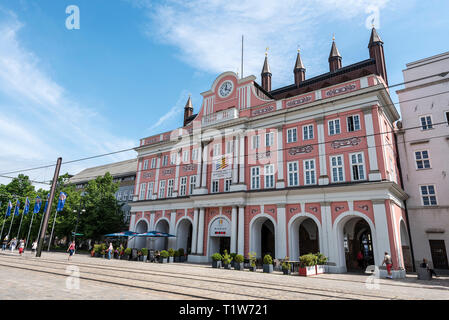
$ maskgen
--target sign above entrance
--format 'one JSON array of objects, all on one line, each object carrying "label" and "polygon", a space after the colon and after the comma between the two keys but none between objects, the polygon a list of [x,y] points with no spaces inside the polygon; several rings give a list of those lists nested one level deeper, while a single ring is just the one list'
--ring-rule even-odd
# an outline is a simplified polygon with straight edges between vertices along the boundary
[{"label": "sign above entrance", "polygon": [[230,224],[226,219],[222,218],[218,218],[212,222],[210,229],[210,236],[215,237],[230,237],[231,235],[231,228]]}]

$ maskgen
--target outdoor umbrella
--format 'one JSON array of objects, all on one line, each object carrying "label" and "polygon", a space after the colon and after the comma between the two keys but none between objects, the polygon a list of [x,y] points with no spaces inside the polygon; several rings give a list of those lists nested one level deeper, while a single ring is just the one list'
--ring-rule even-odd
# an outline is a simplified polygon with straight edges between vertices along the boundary
[{"label": "outdoor umbrella", "polygon": [[107,234],[104,236],[108,237],[119,237],[123,236],[126,237],[135,236],[140,234],[132,231],[123,231],[122,232]]},{"label": "outdoor umbrella", "polygon": [[168,233],[157,231],[149,231],[149,232],[138,234],[137,233],[136,237],[175,237],[177,236]]}]

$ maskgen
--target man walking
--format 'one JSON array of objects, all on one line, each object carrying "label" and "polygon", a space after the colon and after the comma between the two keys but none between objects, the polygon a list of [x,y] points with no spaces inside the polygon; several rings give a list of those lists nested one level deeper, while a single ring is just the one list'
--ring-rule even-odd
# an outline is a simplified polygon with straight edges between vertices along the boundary
[{"label": "man walking", "polygon": [[391,271],[392,265],[392,261],[390,256],[387,251],[386,253],[385,251],[384,259],[382,263],[382,265],[385,264],[387,269],[387,272],[388,274],[386,278],[392,279],[392,275]]},{"label": "man walking", "polygon": [[15,248],[17,244],[17,242],[16,238],[13,238],[10,242],[10,248],[12,253],[13,253]]},{"label": "man walking", "polygon": [[8,243],[9,237],[8,239],[8,235],[6,235],[2,243],[2,250],[5,251]]}]

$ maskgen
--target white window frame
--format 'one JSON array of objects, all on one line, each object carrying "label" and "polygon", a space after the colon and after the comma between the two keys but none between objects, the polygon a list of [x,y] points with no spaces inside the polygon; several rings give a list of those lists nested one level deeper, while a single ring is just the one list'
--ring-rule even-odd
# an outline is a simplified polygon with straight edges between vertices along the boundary
[{"label": "white window frame", "polygon": [[224,182],[224,191],[226,192],[230,192],[230,188],[232,183],[232,179],[225,179]]},{"label": "white window frame", "polygon": [[167,198],[169,198],[173,197],[174,180],[175,179],[168,179],[167,182]]},{"label": "white window frame", "polygon": [[128,197],[128,190],[124,190],[122,196],[122,201],[126,201]]},{"label": "white window frame", "polygon": [[250,168],[251,178],[250,176],[251,185],[251,189],[254,190],[260,189],[260,167],[256,166]]},{"label": "white window frame", "polygon": [[251,138],[251,149],[259,149],[260,145],[260,136],[258,135],[253,135]]},{"label": "white window frame", "polygon": [[187,176],[184,176],[180,178],[180,183],[179,196],[184,196],[186,195],[187,187]]},{"label": "white window frame", "polygon": [[219,180],[212,180],[211,187],[211,193],[218,193],[219,191]]},{"label": "white window frame", "polygon": [[269,133],[265,133],[265,146],[268,147],[275,145],[274,144],[274,132],[267,132]]},{"label": "white window frame", "polygon": [[188,163],[189,161],[189,150],[184,150],[183,152],[182,159],[183,163]]},{"label": "white window frame", "polygon": [[141,183],[140,186],[139,200],[144,200],[145,198],[146,191],[146,187],[147,183]]},{"label": "white window frame", "polygon": [[156,166],[157,158],[155,157],[151,159],[151,164],[150,168],[152,169],[156,168]]},{"label": "white window frame", "polygon": [[310,140],[314,139],[314,125],[312,124],[308,124],[310,125],[306,125],[302,126],[303,136],[303,140]]},{"label": "white window frame", "polygon": [[[437,206],[438,204],[437,196],[436,192],[436,188],[434,184],[431,184],[427,185],[419,185],[419,193],[421,198],[421,202],[423,206]],[[429,204],[425,204],[424,199],[424,197],[428,197],[429,199]],[[429,187],[433,187],[434,193],[432,194],[429,193]],[[432,195],[435,199],[435,204],[432,204],[431,201],[430,197],[432,197]],[[427,194],[423,194],[422,186],[423,187],[427,188],[426,189]]]},{"label": "white window frame", "polygon": [[170,165],[176,165],[177,163],[177,153],[171,153],[170,156]]},{"label": "white window frame", "polygon": [[[287,162],[287,166],[288,186],[290,187],[298,186],[300,185],[299,178],[299,165],[298,161],[294,161],[290,162]],[[292,183],[292,176],[293,178],[293,182],[297,182],[296,183]]]},{"label": "white window frame", "polygon": [[196,185],[196,175],[191,175],[189,181],[190,179],[189,184],[189,194],[193,194],[194,189]]},{"label": "white window frame", "polygon": [[117,200],[120,201],[121,201],[122,197],[122,191],[118,191],[117,196]]},{"label": "white window frame", "polygon": [[[348,116],[347,117],[347,131],[349,132],[353,132],[361,130],[361,120],[360,115],[356,114]],[[352,122],[354,130],[350,130],[349,125],[350,124],[349,120],[351,117],[352,121]],[[356,128],[356,124],[355,117],[359,118],[358,119],[358,128]]]},{"label": "white window frame", "polygon": [[297,127],[295,127],[287,129],[287,143],[292,143],[297,142]]},{"label": "white window frame", "polygon": [[[425,150],[415,150],[414,152],[415,162],[415,166],[416,170],[424,170],[433,168],[431,166],[429,151],[424,149]],[[429,164],[429,167],[425,167],[424,162],[427,160]],[[422,162],[423,167],[419,169],[418,162]],[[427,158],[424,158],[423,156],[423,152],[426,152],[427,154]],[[421,158],[422,159],[418,159],[416,153],[419,153]]]},{"label": "white window frame", "polygon": [[[432,115],[423,115],[419,116],[419,121],[421,129],[421,131],[426,131],[434,128],[433,126],[433,122]],[[424,118],[425,120],[425,128],[423,128],[422,119]],[[428,122],[429,118],[430,120],[430,125]]]},{"label": "white window frame", "polygon": [[198,160],[198,148],[194,148],[196,149],[192,149],[192,161],[194,161]]},{"label": "white window frame", "polygon": [[165,192],[166,180],[161,180],[159,184],[158,197],[160,199],[165,197]]},{"label": "white window frame", "polygon": [[133,200],[133,190],[130,190],[129,197],[128,195],[128,200]]},{"label": "white window frame", "polygon": [[149,161],[147,158],[146,160],[144,160],[143,166],[143,170],[147,170],[148,169],[148,165]]},{"label": "white window frame", "polygon": [[162,166],[167,166],[168,164],[168,155],[164,155],[162,159]]},{"label": "white window frame", "polygon": [[[304,181],[304,185],[315,185],[317,180],[316,179],[316,163],[315,159],[306,159],[308,160],[303,160],[303,165]],[[308,184],[307,180],[307,178],[308,176],[310,181]]]},{"label": "white window frame", "polygon": [[[342,154],[338,155],[334,155],[330,156],[329,163],[330,164],[331,178],[332,183],[340,183],[345,182],[345,173],[344,158]],[[335,180],[334,172],[333,168],[337,169],[337,173],[338,177],[340,177],[340,172],[338,169],[341,168],[341,174],[342,180],[338,179],[339,180]],[[335,167],[332,163],[332,158],[341,159],[341,164],[338,164],[338,160],[337,159]]]},{"label": "white window frame", "polygon": [[264,188],[268,189],[276,187],[275,186],[275,179],[274,168],[274,164],[268,164],[264,166]]},{"label": "white window frame", "polygon": [[217,156],[221,155],[221,144],[217,143],[213,145],[213,156]]},{"label": "white window frame", "polygon": [[153,198],[153,192],[154,186],[154,182],[149,182],[148,184],[148,188],[146,193],[147,195],[146,199],[148,199],[152,200]]},{"label": "white window frame", "polygon": [[[337,118],[328,121],[328,132],[329,136],[331,136],[336,135],[341,133],[341,123],[339,118]],[[331,122],[333,127],[333,133],[331,130]],[[337,128],[337,122],[338,124],[338,131]]]},{"label": "white window frame", "polygon": [[226,140],[225,149],[225,154],[228,154],[233,153],[234,143],[234,141],[232,140],[228,140],[227,142]]},{"label": "white window frame", "polygon": [[[363,152],[358,152],[354,153],[350,153],[349,156],[349,160],[351,176],[351,181],[363,181],[367,180],[366,172],[366,168],[365,157]],[[353,167],[357,165],[357,173],[359,178],[357,179],[354,178],[354,174]],[[360,177],[360,165],[362,168],[363,177],[361,180]],[[357,162],[355,163],[352,162],[353,158],[353,156],[357,156],[356,157]],[[360,164],[359,159],[359,155],[361,155],[361,159],[362,161]]]}]

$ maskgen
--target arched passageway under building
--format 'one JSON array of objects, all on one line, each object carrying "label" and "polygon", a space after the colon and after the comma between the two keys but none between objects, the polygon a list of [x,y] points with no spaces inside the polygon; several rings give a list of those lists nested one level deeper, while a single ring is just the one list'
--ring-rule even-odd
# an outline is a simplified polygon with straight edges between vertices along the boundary
[{"label": "arched passageway under building", "polygon": [[[145,237],[135,237],[134,240],[134,248],[140,249],[143,248],[147,247],[147,238]],[[137,223],[136,227],[135,232],[140,233],[144,233],[148,231],[148,224],[145,220],[141,220]]]},{"label": "arched passageway under building", "polygon": [[251,236],[250,251],[254,251],[258,258],[263,258],[266,254],[270,254],[274,258],[276,257],[275,246],[275,226],[273,222],[268,218],[263,216],[255,219],[251,226]]},{"label": "arched passageway under building", "polygon": [[191,251],[192,235],[192,224],[190,220],[186,218],[179,221],[176,232],[176,248],[173,249],[177,250],[183,248],[185,253],[190,253]]},{"label": "arched passageway under building", "polygon": [[[150,249],[159,250],[168,250],[168,239],[170,238],[165,237],[161,237],[159,238],[151,238],[150,243]],[[164,219],[160,219],[156,224],[155,226],[155,230],[158,231],[162,232],[169,233],[169,225],[168,221]]]}]

